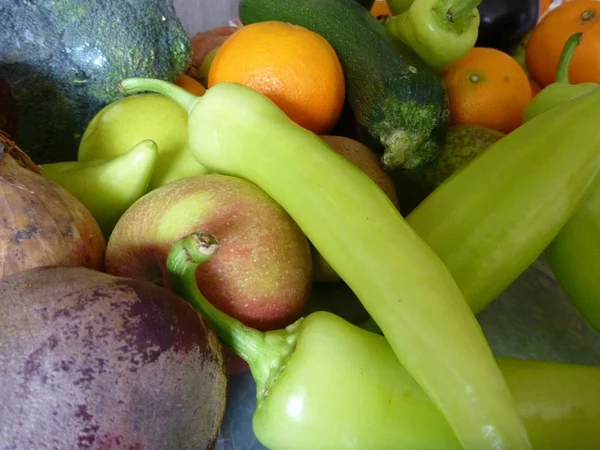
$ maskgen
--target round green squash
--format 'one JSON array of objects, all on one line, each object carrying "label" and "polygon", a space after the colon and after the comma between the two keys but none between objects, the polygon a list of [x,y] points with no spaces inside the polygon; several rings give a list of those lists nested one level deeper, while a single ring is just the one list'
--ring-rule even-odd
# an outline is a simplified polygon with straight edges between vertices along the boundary
[{"label": "round green squash", "polygon": [[121,97],[116,87],[121,79],[132,77],[153,77],[173,82],[191,61],[191,44],[175,11],[171,0],[34,0],[26,2],[19,0],[4,0],[0,6],[0,77],[4,78],[12,88],[17,104],[19,127],[15,140],[37,164],[76,159],[79,139],[92,117],[105,105]]}]

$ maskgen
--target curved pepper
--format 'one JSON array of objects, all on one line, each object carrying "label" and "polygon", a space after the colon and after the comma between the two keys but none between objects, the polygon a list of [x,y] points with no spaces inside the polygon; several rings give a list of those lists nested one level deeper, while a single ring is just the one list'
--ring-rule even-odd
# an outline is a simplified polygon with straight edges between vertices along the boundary
[{"label": "curved pepper", "polygon": [[466,55],[474,46],[477,40],[480,21],[480,16],[477,7],[482,0],[414,0],[409,9],[401,14],[391,17],[384,22],[386,29],[411,48],[433,69],[440,72]]},{"label": "curved pepper", "polygon": [[108,239],[114,227],[121,216],[132,204],[146,193],[158,159],[158,150],[156,144],[152,141],[146,140],[141,142],[128,152],[113,158],[106,158],[84,162],[74,161],[54,163],[42,165],[42,175],[58,183],[81,201],[92,214],[98,223],[104,235]]},{"label": "curved pepper", "polygon": [[[591,325],[600,333],[600,180],[598,180],[583,203],[546,249],[545,253],[550,267],[557,280],[577,308]],[[574,98],[588,93],[599,86],[594,83],[569,84],[568,71],[573,54],[583,35],[582,33],[575,33],[566,43],[559,62],[556,78],[557,82],[544,88],[532,101],[531,105],[526,111],[524,120],[529,120],[542,113]]]},{"label": "curved pepper", "polygon": [[486,151],[445,181],[424,200],[407,218],[407,222],[431,247],[447,266],[474,312],[478,313],[494,300],[539,257],[577,210],[593,183],[600,169],[600,134],[597,130],[600,119],[600,88],[582,95],[531,120],[490,146]]},{"label": "curved pepper", "polygon": [[442,412],[465,449],[529,449],[530,445],[524,428],[515,410],[512,399],[480,327],[448,270],[431,249],[411,229],[387,196],[366,174],[333,150],[318,136],[295,124],[269,99],[248,87],[234,83],[219,83],[198,98],[172,84],[152,79],[126,79],[120,86],[127,94],[150,90],[161,92],[178,102],[190,115],[190,149],[199,162],[211,170],[248,179],[263,189],[289,213],[318,251],[353,291],[380,327],[400,361]]},{"label": "curved pepper", "polygon": [[560,57],[556,77],[556,82],[546,87],[540,92],[536,96],[529,104],[525,110],[523,120],[525,122],[557,105],[561,104],[580,95],[588,93],[598,86],[597,84],[590,82],[576,84],[574,85],[569,83],[569,68],[575,51],[580,42],[583,37],[583,33],[579,32],[571,36],[566,42]]},{"label": "curved pepper", "polygon": [[[399,363],[387,341],[383,337],[363,330],[328,312],[315,312],[285,329],[263,333],[247,327],[217,309],[199,292],[195,278],[198,265],[213,256],[218,251],[218,240],[205,232],[185,236],[175,244],[168,255],[167,266],[170,283],[175,292],[195,307],[225,343],[248,362],[257,385],[257,404],[252,423],[255,434],[262,444],[272,450],[341,450],[346,449],[409,450],[458,450],[462,448],[443,416],[415,381]],[[600,367],[528,361],[499,358],[497,362],[508,385],[535,449],[544,450],[591,450],[600,447]]]}]

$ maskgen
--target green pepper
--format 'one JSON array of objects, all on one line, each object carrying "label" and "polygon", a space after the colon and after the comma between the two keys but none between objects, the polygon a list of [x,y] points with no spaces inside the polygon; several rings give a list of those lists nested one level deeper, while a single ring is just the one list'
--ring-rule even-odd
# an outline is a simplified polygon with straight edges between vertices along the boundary
[{"label": "green pepper", "polygon": [[566,42],[560,57],[556,75],[556,82],[547,86],[540,92],[535,97],[529,104],[525,110],[523,120],[525,122],[557,105],[561,104],[580,95],[588,93],[597,87],[597,84],[589,82],[573,85],[569,83],[569,69],[575,51],[580,42],[583,37],[583,33],[579,32],[571,36]]},{"label": "green pepper", "polygon": [[414,0],[410,6],[405,12],[387,19],[384,23],[387,30],[411,48],[433,69],[440,72],[466,55],[474,46],[477,40],[480,17],[477,8],[482,0]]},{"label": "green pepper", "polygon": [[218,83],[199,98],[169,83],[151,79],[126,79],[120,85],[125,92],[158,91],[175,100],[189,112],[190,149],[199,162],[210,170],[244,178],[257,184],[289,213],[319,252],[356,295],[380,327],[397,357],[444,415],[465,449],[530,449],[527,435],[501,373],[480,327],[448,270],[436,255],[408,225],[392,202],[370,177],[332,149],[318,136],[292,122],[271,100],[250,88],[236,83]]},{"label": "green pepper", "polygon": [[448,178],[407,216],[407,222],[433,249],[447,266],[474,312],[478,313],[493,301],[521,274],[535,261],[576,211],[589,191],[600,167],[600,134],[596,131],[600,120],[600,90],[598,88],[532,119],[487,148],[485,152]]},{"label": "green pepper", "polygon": [[[545,253],[550,267],[555,277],[574,304],[591,325],[600,333],[600,184],[599,179],[583,203],[546,249]],[[526,110],[524,120],[528,120],[576,97],[584,95],[597,88],[596,83],[582,83],[575,85],[569,84],[568,71],[572,57],[577,46],[583,37],[583,33],[575,33],[566,43],[560,58],[555,83],[544,88],[534,99]]]},{"label": "green pepper", "polygon": [[[227,345],[248,362],[257,387],[257,404],[252,423],[255,434],[262,444],[272,450],[326,450],[359,449],[396,450],[400,449],[423,450],[441,449],[458,450],[462,448],[444,417],[415,381],[399,363],[385,338],[361,329],[328,312],[315,312],[282,330],[263,332],[246,327],[213,306],[198,290],[195,274],[199,264],[211,258],[218,250],[218,240],[208,233],[195,233],[178,240],[171,249],[167,261],[169,281],[175,292],[195,307]],[[589,450],[600,448],[600,367],[504,359],[497,359],[535,449],[546,450],[572,449]]]},{"label": "green pepper", "polygon": [[155,142],[146,140],[141,142],[128,152],[113,158],[97,159],[85,162],[77,161],[69,161],[42,165],[42,175],[46,178],[50,179],[59,184],[77,198],[92,214],[98,223],[106,239],[108,239],[114,227],[121,216],[132,204],[146,193],[156,165],[158,150]]}]

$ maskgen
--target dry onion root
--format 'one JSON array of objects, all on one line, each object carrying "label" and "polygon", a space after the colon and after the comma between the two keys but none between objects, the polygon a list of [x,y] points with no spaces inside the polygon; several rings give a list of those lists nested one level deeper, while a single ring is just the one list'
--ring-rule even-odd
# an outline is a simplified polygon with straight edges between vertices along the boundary
[{"label": "dry onion root", "polygon": [[81,266],[102,271],[105,248],[105,241],[97,223],[91,214],[74,196],[57,184],[41,176],[41,169],[4,133],[0,130],[0,278],[36,267],[61,265],[68,266]]}]

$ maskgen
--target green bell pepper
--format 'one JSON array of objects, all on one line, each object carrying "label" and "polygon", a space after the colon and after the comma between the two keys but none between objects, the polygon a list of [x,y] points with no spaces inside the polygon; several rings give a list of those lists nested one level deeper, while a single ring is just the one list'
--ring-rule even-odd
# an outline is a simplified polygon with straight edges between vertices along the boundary
[{"label": "green bell pepper", "polygon": [[534,118],[487,148],[485,152],[447,179],[407,216],[407,222],[433,249],[447,266],[474,312],[479,313],[496,298],[539,257],[581,205],[600,169],[600,134],[597,130],[600,119],[600,88],[589,92]]},{"label": "green bell pepper", "polygon": [[199,162],[210,170],[247,179],[258,185],[289,213],[319,252],[356,295],[380,327],[397,357],[440,410],[466,450],[529,449],[530,443],[505,382],[479,325],[447,268],[431,249],[408,225],[392,202],[370,177],[332,149],[318,136],[292,122],[273,102],[253,89],[234,83],[218,83],[199,98],[172,84],[152,79],[126,79],[120,85],[125,92],[158,91],[175,100],[189,113],[190,149]]},{"label": "green bell pepper", "polygon": [[480,18],[477,7],[482,0],[414,0],[406,12],[391,17],[384,21],[384,25],[387,30],[411,48],[433,69],[440,72],[466,55],[474,46],[477,40]]},{"label": "green bell pepper", "polygon": [[[218,240],[208,233],[196,233],[185,237],[175,243],[167,259],[169,281],[175,292],[195,307],[226,344],[247,361],[257,384],[257,404],[252,423],[255,434],[262,444],[272,450],[295,450],[300,449],[323,450],[362,449],[395,450],[401,449],[422,450],[441,449],[458,450],[462,448],[444,417],[397,359],[388,343],[383,337],[361,329],[328,312],[315,312],[282,330],[263,332],[246,327],[213,306],[198,290],[195,275],[198,265],[212,257],[218,251]],[[600,367],[572,365],[507,359],[497,359],[498,364],[507,383],[535,450],[591,450],[600,448]]]},{"label": "green bell pepper", "polygon": [[580,95],[588,93],[597,87],[597,84],[589,82],[573,85],[569,83],[569,69],[575,51],[580,42],[583,37],[583,33],[579,32],[571,36],[566,42],[560,57],[556,75],[556,82],[547,86],[540,92],[536,96],[525,109],[523,120],[525,122],[538,115],[552,108]]},{"label": "green bell pepper", "polygon": [[[557,280],[574,304],[593,327],[600,333],[600,180],[598,180],[583,203],[546,249],[545,254],[551,269]],[[575,85],[569,84],[568,72],[573,53],[583,37],[583,33],[575,33],[566,43],[559,62],[555,83],[544,88],[532,101],[525,113],[524,120],[528,120],[576,97],[587,94],[598,87],[595,83],[582,83]]]}]

